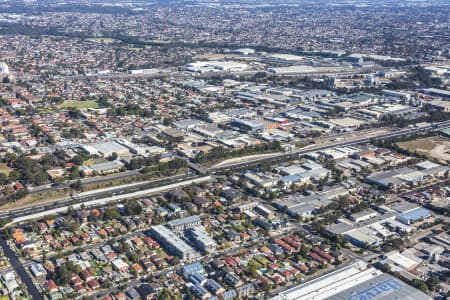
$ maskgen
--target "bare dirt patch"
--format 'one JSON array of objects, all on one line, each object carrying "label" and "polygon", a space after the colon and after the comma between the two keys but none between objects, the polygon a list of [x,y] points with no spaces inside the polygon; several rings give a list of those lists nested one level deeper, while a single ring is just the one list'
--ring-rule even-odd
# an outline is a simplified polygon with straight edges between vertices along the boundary
[{"label": "bare dirt patch", "polygon": [[55,190],[53,191],[47,191],[34,194],[30,194],[18,200],[10,202],[6,204],[0,206],[0,211],[5,211],[23,208],[34,205],[42,204],[50,202],[68,197],[69,193],[63,190]]},{"label": "bare dirt patch", "polygon": [[410,141],[396,143],[400,148],[406,150],[410,152],[419,154],[424,155],[431,159],[436,159],[444,163],[450,163],[450,139],[443,137],[429,137],[427,138],[422,138]]}]

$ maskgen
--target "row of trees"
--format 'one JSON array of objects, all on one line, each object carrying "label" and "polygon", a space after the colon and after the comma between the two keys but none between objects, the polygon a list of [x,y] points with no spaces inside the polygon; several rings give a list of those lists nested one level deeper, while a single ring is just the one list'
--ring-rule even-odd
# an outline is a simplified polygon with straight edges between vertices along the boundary
[{"label": "row of trees", "polygon": [[140,169],[147,166],[153,166],[159,163],[161,156],[159,155],[153,155],[155,156],[145,157],[137,157],[133,158],[125,165],[127,169],[132,170]]},{"label": "row of trees", "polygon": [[381,123],[385,126],[395,125],[399,127],[405,127],[409,125],[412,125],[423,122],[439,122],[446,121],[450,120],[450,113],[440,111],[436,110],[428,110],[428,115],[413,119],[405,119],[405,118],[392,115],[387,115],[381,118]]},{"label": "row of trees", "polygon": [[[428,293],[430,291],[435,291],[439,290],[441,281],[441,279],[436,275],[432,276],[431,276],[425,281],[418,279],[414,279],[410,282],[412,286],[424,292],[424,293]],[[397,277],[403,280],[396,272],[392,271],[390,265],[386,264],[381,264],[377,266],[381,271],[388,273]]]},{"label": "row of trees", "polygon": [[172,171],[182,169],[187,167],[187,161],[183,159],[179,158],[175,158],[167,162],[160,162],[160,155],[156,155],[151,157],[137,157],[130,160],[126,165],[127,169],[131,170],[135,170],[143,168],[142,173],[146,174],[157,171],[162,173],[166,173]]},{"label": "row of trees", "polygon": [[[0,173],[0,185],[8,185],[19,181],[27,185],[41,185],[47,183],[49,179],[46,171],[58,167],[65,167],[66,159],[66,154],[62,150],[58,150],[53,153],[44,156],[38,160],[32,159],[23,155],[17,155],[13,153],[8,153],[2,160],[3,163],[14,168],[9,174]],[[90,158],[87,154],[79,154],[70,161],[76,165],[68,170],[70,179],[76,179],[81,177],[78,165],[80,165],[86,160]],[[18,191],[13,195],[7,195],[10,200],[18,199],[26,195],[26,190]],[[5,191],[2,193],[5,195]]]},{"label": "row of trees", "polygon": [[122,211],[121,211],[116,207],[118,206],[112,206],[107,208],[104,213],[101,217],[105,220],[116,220],[120,218],[121,214],[125,215],[126,216],[132,216],[139,215],[142,211],[142,207],[137,200],[133,199],[126,202]]},{"label": "row of trees", "polygon": [[112,109],[111,108],[108,112],[109,115],[114,116],[119,116],[134,115],[140,117],[148,118],[149,117],[153,117],[155,114],[155,112],[151,110],[145,109],[143,109],[140,105],[136,104],[127,104],[124,106],[119,107]]},{"label": "row of trees", "polygon": [[386,85],[386,88],[391,89],[397,90],[402,89],[414,89],[418,87],[439,87],[443,82],[438,78],[432,77],[430,73],[426,71],[423,67],[416,67],[411,70],[410,75],[405,78],[397,79],[392,80],[391,82]]}]

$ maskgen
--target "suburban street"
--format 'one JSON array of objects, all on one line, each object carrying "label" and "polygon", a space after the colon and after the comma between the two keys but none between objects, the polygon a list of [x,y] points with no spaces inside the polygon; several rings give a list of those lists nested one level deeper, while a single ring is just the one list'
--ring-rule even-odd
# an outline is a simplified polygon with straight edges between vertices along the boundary
[{"label": "suburban street", "polygon": [[33,300],[39,300],[44,299],[36,287],[33,283],[30,277],[26,271],[23,264],[19,261],[15,254],[10,248],[2,236],[0,236],[0,245],[2,248],[6,257],[8,257],[11,265],[14,270],[20,277],[22,281],[25,285],[27,289],[28,293]]}]

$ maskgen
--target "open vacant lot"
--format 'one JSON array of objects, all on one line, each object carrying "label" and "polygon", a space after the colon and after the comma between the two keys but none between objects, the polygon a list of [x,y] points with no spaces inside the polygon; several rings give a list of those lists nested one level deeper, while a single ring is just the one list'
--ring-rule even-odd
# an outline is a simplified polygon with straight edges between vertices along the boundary
[{"label": "open vacant lot", "polygon": [[450,162],[450,139],[443,137],[430,137],[426,138],[422,138],[411,141],[403,142],[396,144],[401,148],[410,152],[425,155],[430,158],[439,160],[445,163]]},{"label": "open vacant lot", "polygon": [[85,109],[92,108],[96,109],[99,108],[99,104],[94,101],[66,101],[59,105],[60,108],[72,108]]},{"label": "open vacant lot", "polygon": [[9,173],[13,170],[6,165],[7,164],[0,163],[0,173],[5,173],[3,174],[9,175]]},{"label": "open vacant lot", "polygon": [[9,203],[0,206],[0,212],[16,209],[23,208],[28,206],[41,204],[54,201],[58,199],[61,199],[69,196],[68,191],[62,190],[50,190],[52,191],[47,191],[34,194],[30,194],[18,200],[9,202]]}]

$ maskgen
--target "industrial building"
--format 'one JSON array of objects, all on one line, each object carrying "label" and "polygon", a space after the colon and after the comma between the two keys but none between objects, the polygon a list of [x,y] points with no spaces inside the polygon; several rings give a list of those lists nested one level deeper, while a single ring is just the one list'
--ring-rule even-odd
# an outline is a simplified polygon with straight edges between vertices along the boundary
[{"label": "industrial building", "polygon": [[316,70],[312,67],[307,65],[293,65],[295,66],[283,67],[269,68],[268,71],[277,74],[288,74],[307,73],[311,73],[315,71]]},{"label": "industrial building", "polygon": [[[146,150],[145,147],[142,147],[135,144],[124,139],[117,139],[116,142],[121,145],[127,148],[128,148],[131,153],[141,155],[145,154]],[[125,151],[124,153],[126,153]]]},{"label": "industrial building", "polygon": [[381,214],[371,209],[368,209],[358,213],[352,214],[350,218],[353,222],[349,220],[342,220],[336,224],[333,224],[326,227],[328,232],[334,235],[342,235],[350,242],[358,247],[367,248],[373,246],[379,246],[388,240],[392,237],[408,233],[414,230],[414,227],[398,219],[399,213],[391,210],[387,211],[383,214]]},{"label": "industrial building", "polygon": [[375,184],[387,189],[394,189],[398,188],[402,186],[409,185],[413,186],[423,182],[426,176],[425,174],[421,172],[407,167],[402,168],[374,173],[370,176],[366,178],[369,183]]},{"label": "industrial building", "polygon": [[334,186],[322,191],[318,192],[308,196],[304,196],[300,194],[291,195],[286,199],[274,202],[274,206],[281,210],[287,209],[288,214],[292,216],[300,216],[304,218],[308,218],[312,217],[317,210],[321,207],[325,207],[333,202],[332,201],[340,196],[347,195],[349,190],[341,186]]},{"label": "industrial building", "polygon": [[133,70],[129,70],[129,73],[135,75],[148,75],[161,73],[161,70],[159,69],[137,69]]},{"label": "industrial building", "polygon": [[426,94],[430,95],[435,96],[446,98],[450,98],[450,91],[441,89],[433,88],[428,88],[426,89],[422,89],[421,91]]},{"label": "industrial building", "polygon": [[327,177],[331,175],[331,171],[312,161],[308,160],[300,165],[293,165],[286,167],[280,168],[280,173],[285,176],[280,179],[284,186],[288,187],[293,184],[303,184],[308,183],[312,180],[320,180]]},{"label": "industrial building", "polygon": [[304,60],[304,57],[296,55],[280,53],[276,53],[272,54],[270,54],[267,56],[276,60],[287,61],[299,61]]},{"label": "industrial building", "polygon": [[356,129],[365,124],[366,122],[354,118],[346,117],[344,118],[338,118],[330,119],[329,122],[339,127],[347,129]]},{"label": "industrial building", "polygon": [[418,109],[414,107],[409,106],[400,104],[394,104],[384,103],[382,104],[373,106],[366,108],[359,109],[357,112],[364,116],[366,116],[377,119],[380,119],[388,115],[397,117],[401,117],[414,116],[418,114]]},{"label": "industrial building", "polygon": [[234,119],[231,124],[240,128],[244,131],[247,132],[249,131],[253,133],[259,132],[264,130],[265,128],[265,123],[261,121],[257,120]]},{"label": "industrial building", "polygon": [[392,276],[384,273],[372,267],[368,267],[365,262],[359,261],[353,264],[287,290],[280,293],[270,300],[319,300],[323,299],[336,300],[349,299],[347,300],[368,299],[389,300],[395,299],[410,300],[431,300],[432,298],[411,286]]},{"label": "industrial building", "polygon": [[93,164],[88,166],[80,166],[79,169],[82,174],[86,176],[91,176],[97,173],[98,174],[105,174],[112,173],[120,171],[120,169],[125,165],[121,162],[116,160],[114,161],[109,161],[98,163]]},{"label": "industrial building", "polygon": [[444,112],[450,112],[450,105],[449,101],[443,100],[434,100],[423,103],[427,107],[428,107]]},{"label": "industrial building", "polygon": [[249,55],[254,54],[257,52],[253,49],[249,48],[239,48],[241,49],[237,49],[230,51],[233,53],[234,53],[242,55]]},{"label": "industrial building", "polygon": [[248,68],[248,64],[232,61],[202,61],[198,62],[191,63],[185,66],[185,70],[191,72],[197,73],[216,72],[235,72],[244,71]]},{"label": "industrial building", "polygon": [[107,142],[103,142],[95,143],[87,145],[83,145],[80,147],[90,155],[98,155],[106,158],[110,156],[115,152],[118,156],[122,156],[130,153],[128,148],[114,141],[109,141]]},{"label": "industrial building", "polygon": [[411,94],[409,93],[396,91],[384,89],[383,92],[382,90],[384,96],[399,98],[407,100],[410,100],[411,98]]},{"label": "industrial building", "polygon": [[397,216],[397,220],[405,224],[409,225],[432,217],[432,215],[430,211],[426,209],[421,207],[417,207],[417,208],[412,209],[405,212]]}]

